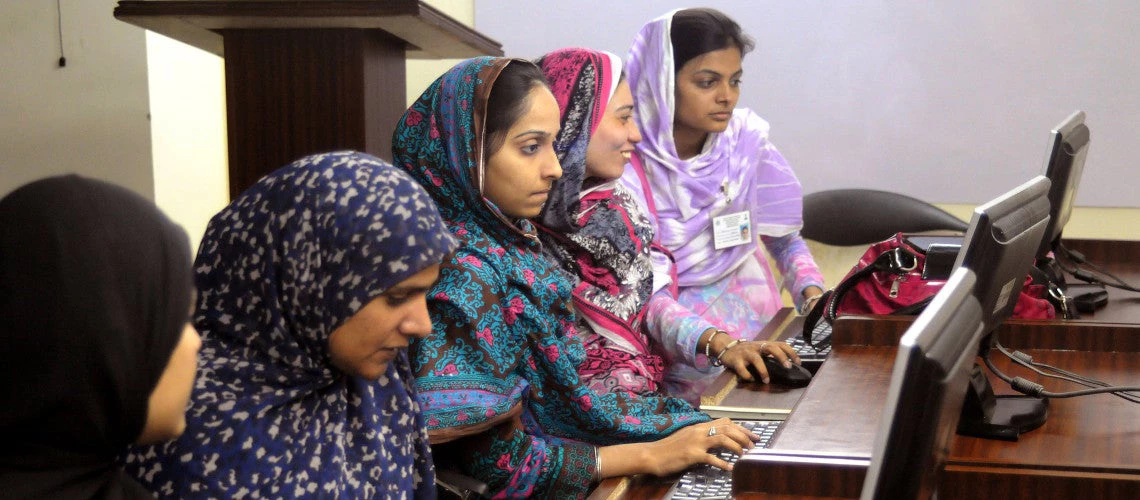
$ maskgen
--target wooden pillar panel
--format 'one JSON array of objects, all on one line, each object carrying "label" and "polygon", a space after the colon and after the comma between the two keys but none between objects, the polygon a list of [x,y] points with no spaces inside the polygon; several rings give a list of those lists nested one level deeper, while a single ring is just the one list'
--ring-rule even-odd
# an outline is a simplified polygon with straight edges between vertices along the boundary
[{"label": "wooden pillar panel", "polygon": [[405,106],[405,43],[382,31],[362,29],[238,29],[222,31],[225,54],[231,197],[235,197],[264,175],[305,155],[332,150],[351,149],[367,152],[391,160],[391,137],[396,121]]}]

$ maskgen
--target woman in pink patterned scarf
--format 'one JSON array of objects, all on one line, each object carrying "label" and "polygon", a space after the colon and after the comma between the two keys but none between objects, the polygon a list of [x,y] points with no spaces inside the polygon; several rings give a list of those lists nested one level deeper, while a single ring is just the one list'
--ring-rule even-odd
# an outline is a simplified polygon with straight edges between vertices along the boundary
[{"label": "woman in pink patterned scarf", "polygon": [[578,370],[582,379],[599,392],[624,391],[637,394],[656,393],[664,374],[664,362],[642,327],[647,304],[653,291],[653,267],[649,258],[654,229],[627,189],[617,183],[640,135],[632,118],[633,102],[628,84],[622,76],[622,60],[613,53],[576,48],[553,51],[538,61],[559,105],[561,127],[554,145],[564,176],[555,182],[538,222],[545,253],[563,269],[574,275],[573,301],[577,315],[578,330],[588,357]]},{"label": "woman in pink patterned scarf", "polygon": [[[563,169],[563,177],[556,181],[539,220],[545,253],[577,279],[573,294],[579,333],[587,350],[587,361],[577,369],[583,380],[600,392],[623,391],[638,394],[664,392],[665,356],[671,361],[686,359],[661,343],[660,339],[695,338],[717,331],[717,327],[677,302],[675,289],[664,286],[672,281],[672,264],[667,251],[654,243],[654,229],[634,194],[618,182],[641,136],[633,120],[633,100],[618,57],[606,52],[575,48],[551,52],[538,60],[560,107],[560,130],[554,145]],[[759,365],[760,343],[734,350],[744,361],[751,355]],[[773,342],[768,350],[781,359],[788,356]],[[750,379],[746,366],[741,367],[742,376]],[[695,401],[697,393],[682,394]]]},{"label": "woman in pink patterned scarf", "polygon": [[[733,342],[754,337],[782,306],[780,291],[761,242],[779,267],[783,283],[801,312],[810,308],[822,292],[823,279],[799,232],[802,225],[802,191],[795,174],[768,139],[769,124],[749,109],[735,109],[739,96],[742,57],[753,45],[734,21],[714,9],[686,9],[671,12],[646,24],[636,36],[628,58],[627,70],[636,108],[635,118],[643,137],[622,180],[647,208],[659,242],[672,254],[676,267],[677,304],[665,311],[647,313],[648,330],[667,332],[661,340],[672,362],[663,380],[667,392],[695,400],[720,363],[746,378],[748,364],[762,369],[761,352],[783,359],[792,350],[784,344],[765,342]],[[693,312],[714,326],[703,330],[662,326],[692,321]]]}]

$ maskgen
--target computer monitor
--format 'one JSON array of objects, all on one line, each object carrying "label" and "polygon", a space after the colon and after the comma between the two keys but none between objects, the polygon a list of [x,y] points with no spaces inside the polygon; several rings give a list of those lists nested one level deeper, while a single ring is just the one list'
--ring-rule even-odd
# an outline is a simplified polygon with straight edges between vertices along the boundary
[{"label": "computer monitor", "polygon": [[1063,228],[1069,220],[1080,181],[1090,142],[1090,130],[1084,123],[1085,113],[1077,110],[1051,130],[1048,152],[1045,159],[1044,174],[1052,183],[1048,196],[1051,206],[1050,214],[1051,218],[1038,251],[1038,257],[1043,258],[1053,249],[1060,239]]},{"label": "computer monitor", "polygon": [[1044,400],[1020,396],[995,397],[986,377],[973,362],[976,355],[987,351],[993,330],[1012,314],[1050,217],[1047,197],[1050,181],[1040,175],[976,209],[950,279],[902,338],[881,423],[862,495],[862,499],[930,498],[936,487],[937,477],[944,465],[953,432],[985,437],[1015,440],[1018,434],[1041,425],[1047,415]]},{"label": "computer monitor", "polygon": [[[973,292],[983,311],[984,331],[988,334],[1013,313],[1050,219],[1048,196],[1050,181],[1043,176],[1038,176],[976,209],[955,265],[974,271],[977,279]],[[995,439],[1016,440],[1019,434],[1036,428],[1044,423],[1047,413],[1047,400],[1025,396],[994,396],[991,386],[979,367],[974,367],[958,427],[959,434]],[[994,340],[991,334],[981,341],[979,354],[985,356]]]},{"label": "computer monitor", "polygon": [[974,271],[978,278],[975,293],[984,311],[987,331],[992,329],[1011,315],[1050,220],[1050,208],[1048,194],[1051,182],[1043,176],[1037,176],[1029,181],[976,208],[963,242],[963,247],[958,253],[954,267],[966,267]]},{"label": "computer monitor", "polygon": [[865,500],[931,498],[949,452],[949,446],[955,431],[969,381],[971,369],[984,329],[982,309],[973,293],[977,276],[970,269],[958,268],[928,306],[902,337],[893,370],[882,420],[877,432],[870,465],[864,481],[861,498]]}]

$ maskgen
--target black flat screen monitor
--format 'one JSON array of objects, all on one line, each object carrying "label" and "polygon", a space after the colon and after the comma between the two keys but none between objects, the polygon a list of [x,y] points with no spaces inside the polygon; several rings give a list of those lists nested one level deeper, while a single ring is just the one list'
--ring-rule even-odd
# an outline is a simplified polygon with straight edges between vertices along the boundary
[{"label": "black flat screen monitor", "polygon": [[1047,197],[1051,182],[1043,176],[1038,176],[975,209],[961,249],[958,254],[954,267],[966,267],[974,271],[978,279],[975,291],[986,318],[986,330],[991,330],[1011,315],[1050,220],[1050,205]]},{"label": "black flat screen monitor", "polygon": [[950,279],[902,338],[870,464],[862,492],[862,499],[894,499],[931,498],[944,465],[953,433],[1008,439],[1043,424],[1047,405],[1038,398],[994,396],[985,376],[973,362],[978,353],[987,351],[993,330],[1012,314],[1049,220],[1048,179],[1040,175],[976,209]]},{"label": "black flat screen monitor", "polygon": [[936,489],[958,421],[975,357],[984,328],[982,309],[973,293],[976,279],[973,272],[964,268],[958,268],[924,311],[902,337],[893,370],[884,411],[877,433],[871,461],[864,483],[861,498],[865,500],[931,498]]},{"label": "black flat screen monitor", "polygon": [[[1050,219],[1050,205],[1047,198],[1051,182],[1043,176],[1038,176],[976,209],[955,266],[964,267],[974,272],[977,278],[973,293],[982,308],[985,336],[980,345],[980,355],[988,356],[990,347],[996,340],[992,334],[995,328],[1011,315],[1017,303]],[[1047,400],[1025,396],[995,396],[986,376],[979,367],[974,367],[958,427],[959,434],[994,439],[1016,441],[1019,435],[1043,425],[1047,416]]]},{"label": "black flat screen monitor", "polygon": [[1090,132],[1085,123],[1085,113],[1077,110],[1051,130],[1048,153],[1045,160],[1044,174],[1052,183],[1048,196],[1051,206],[1051,219],[1038,251],[1038,257],[1045,257],[1060,239],[1063,228],[1069,220],[1082,174],[1090,142]]}]

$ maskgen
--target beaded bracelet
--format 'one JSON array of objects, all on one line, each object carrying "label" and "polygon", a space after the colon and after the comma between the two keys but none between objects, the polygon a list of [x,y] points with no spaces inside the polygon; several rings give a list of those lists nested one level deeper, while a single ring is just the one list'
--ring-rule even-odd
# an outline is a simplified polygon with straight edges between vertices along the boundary
[{"label": "beaded bracelet", "polygon": [[728,344],[717,354],[715,358],[715,362],[712,362],[713,366],[720,366],[723,364],[721,360],[722,356],[730,349],[742,341],[739,339],[735,339]]},{"label": "beaded bracelet", "polygon": [[[707,359],[712,363],[712,356],[710,352],[711,344],[714,337],[718,334],[727,334],[727,332],[718,329],[713,332],[708,338],[705,345],[704,352]],[[714,367],[719,365],[713,364]]]}]

